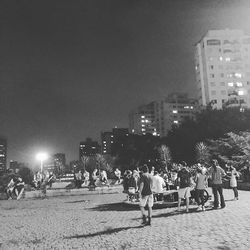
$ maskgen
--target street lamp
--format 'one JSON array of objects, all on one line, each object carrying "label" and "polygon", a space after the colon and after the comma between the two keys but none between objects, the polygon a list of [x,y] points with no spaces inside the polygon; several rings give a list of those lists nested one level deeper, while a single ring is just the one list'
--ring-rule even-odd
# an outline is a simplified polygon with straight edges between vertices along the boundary
[{"label": "street lamp", "polygon": [[39,153],[36,155],[37,160],[41,161],[40,162],[41,173],[42,171],[43,173],[43,162],[48,159],[48,154],[43,152]]}]

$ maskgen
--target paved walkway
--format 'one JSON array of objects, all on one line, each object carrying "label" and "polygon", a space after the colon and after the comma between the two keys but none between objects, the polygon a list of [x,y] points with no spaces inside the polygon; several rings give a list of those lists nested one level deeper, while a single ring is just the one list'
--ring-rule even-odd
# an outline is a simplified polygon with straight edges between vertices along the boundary
[{"label": "paved walkway", "polygon": [[0,249],[123,249],[221,249],[250,249],[250,191],[239,191],[240,201],[232,201],[232,190],[224,190],[226,205],[226,209],[211,210],[211,204],[207,203],[207,212],[196,212],[196,206],[191,206],[191,213],[177,213],[175,208],[154,209],[153,214],[152,226],[140,227],[140,212],[138,208],[125,206],[122,202],[125,198],[124,194],[85,195],[77,196],[52,197],[44,200],[36,199],[0,201]]}]

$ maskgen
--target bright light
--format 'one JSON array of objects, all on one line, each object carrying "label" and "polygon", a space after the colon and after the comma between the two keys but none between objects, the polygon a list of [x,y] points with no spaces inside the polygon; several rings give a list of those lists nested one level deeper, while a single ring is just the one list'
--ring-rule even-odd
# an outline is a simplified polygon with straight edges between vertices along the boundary
[{"label": "bright light", "polygon": [[44,152],[40,152],[42,153],[38,153],[36,156],[36,159],[40,161],[44,161],[48,159],[48,154]]},{"label": "bright light", "polygon": [[240,96],[244,95],[244,91],[243,90],[239,90],[238,93],[239,97]]},{"label": "bright light", "polygon": [[141,118],[144,119],[145,119],[145,116],[142,115]]},{"label": "bright light", "polygon": [[178,113],[178,111],[176,110],[171,111],[174,113]]},{"label": "bright light", "polygon": [[225,58],[226,62],[230,62],[231,61],[230,57],[227,57]]},{"label": "bright light", "polygon": [[242,82],[236,82],[236,83],[238,87],[242,87],[243,86]]},{"label": "bright light", "polygon": [[228,86],[231,87],[235,86],[234,85],[234,83],[232,82],[228,82]]},{"label": "bright light", "polygon": [[176,124],[178,124],[178,121],[176,120],[173,122]]}]

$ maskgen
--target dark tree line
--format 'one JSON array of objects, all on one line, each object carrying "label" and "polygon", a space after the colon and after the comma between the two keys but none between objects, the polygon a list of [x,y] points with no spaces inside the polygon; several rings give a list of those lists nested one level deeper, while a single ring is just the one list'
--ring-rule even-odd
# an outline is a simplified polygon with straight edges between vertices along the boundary
[{"label": "dark tree line", "polygon": [[220,110],[213,110],[208,108],[199,113],[198,112],[195,120],[188,119],[182,122],[180,126],[173,127],[166,137],[162,138],[156,137],[149,134],[143,136],[137,135],[129,135],[124,141],[115,156],[115,165],[121,168],[122,170],[127,169],[133,169],[145,163],[159,168],[161,163],[161,154],[159,153],[159,149],[162,145],[166,145],[170,150],[173,162],[178,162],[185,161],[189,164],[192,164],[196,162],[196,144],[200,142],[209,142],[209,140],[214,140],[225,137],[231,132],[238,133],[242,131],[250,130],[250,110],[246,110],[242,112],[237,108],[224,109]]}]

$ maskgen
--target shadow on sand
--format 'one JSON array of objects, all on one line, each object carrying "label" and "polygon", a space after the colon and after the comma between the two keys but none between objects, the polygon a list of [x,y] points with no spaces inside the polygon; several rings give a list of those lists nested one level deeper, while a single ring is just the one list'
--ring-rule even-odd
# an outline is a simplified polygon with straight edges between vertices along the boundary
[{"label": "shadow on sand", "polygon": [[105,230],[94,233],[87,234],[77,235],[72,236],[64,237],[64,239],[72,239],[76,238],[74,239],[83,238],[87,238],[103,235],[109,235],[115,233],[116,233],[127,230],[132,229],[142,228],[144,226],[137,226],[133,227],[128,227],[112,228],[108,228]]},{"label": "shadow on sand", "polygon": [[130,211],[139,210],[139,206],[134,206],[134,205],[132,206],[122,202],[117,202],[119,203],[103,204],[102,204],[92,208],[89,208],[90,210],[95,211]]}]

